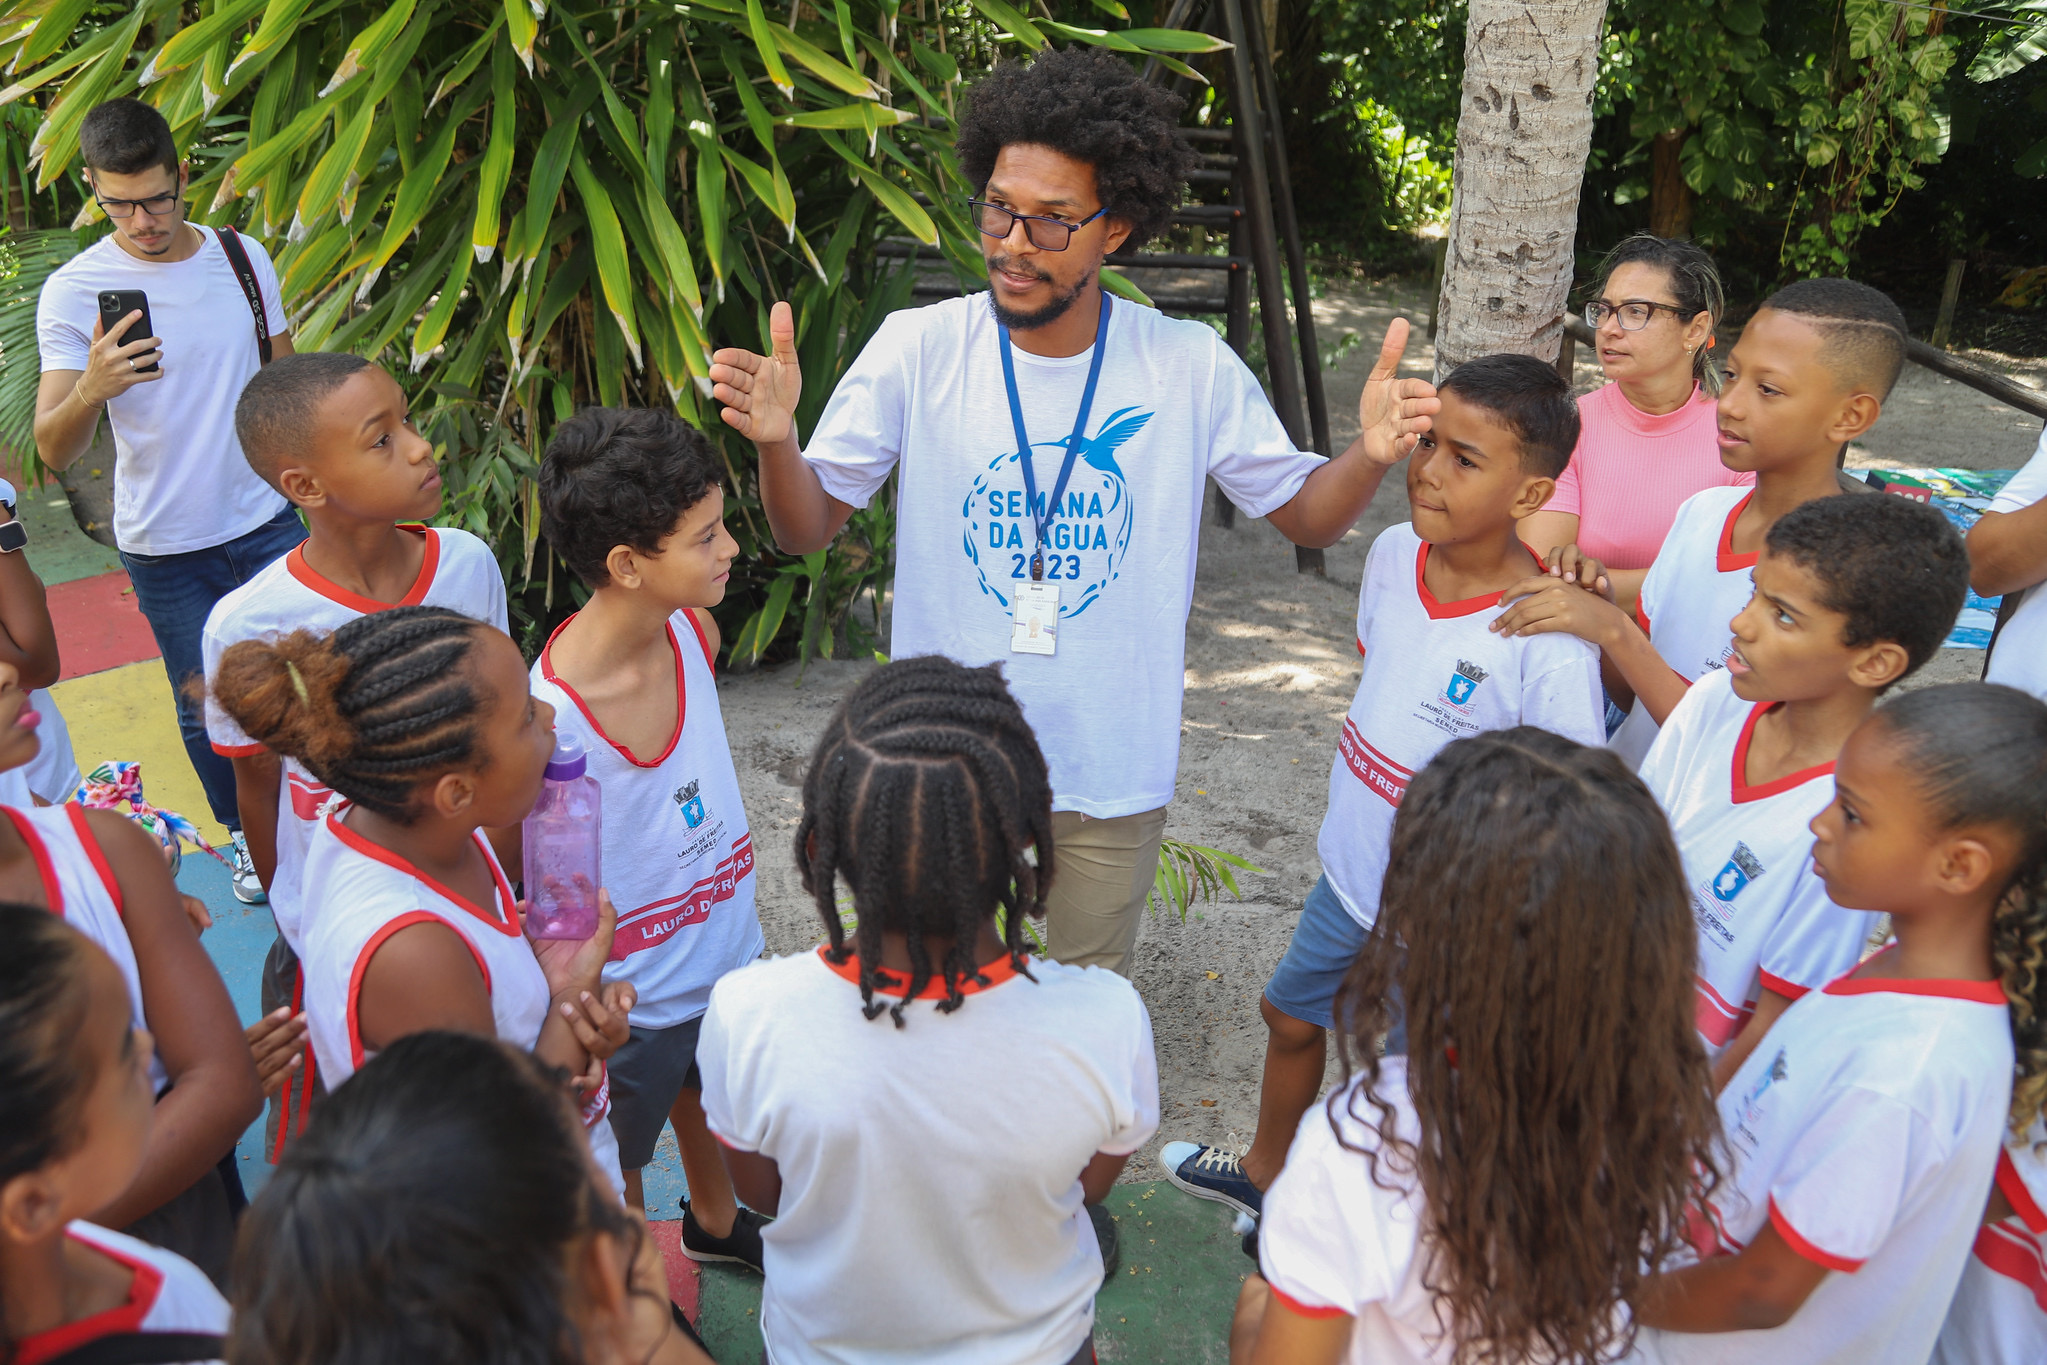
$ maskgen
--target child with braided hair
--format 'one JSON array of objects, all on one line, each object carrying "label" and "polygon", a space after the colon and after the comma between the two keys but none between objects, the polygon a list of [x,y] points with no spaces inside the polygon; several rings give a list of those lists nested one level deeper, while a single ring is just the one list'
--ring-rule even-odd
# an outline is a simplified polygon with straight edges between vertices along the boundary
[{"label": "child with braided hair", "polygon": [[[1149,1018],[1133,986],[1115,973],[1028,957],[1023,919],[1040,914],[1056,867],[1047,764],[1000,672],[926,656],[892,662],[855,687],[827,725],[805,782],[794,853],[829,940],[815,952],[750,964],[714,985],[699,1044],[704,1110],[741,1198],[777,1219],[764,1230],[763,1338],[776,1365],[810,1365],[873,1359],[1061,1365],[1091,1361],[1094,1296],[1105,1270],[1085,1202],[1098,1202],[1158,1124],[1157,1078]],[[849,940],[835,896],[843,876],[858,920]]]},{"label": "child with braided hair", "polygon": [[611,945],[615,916],[602,890],[598,930],[591,939],[527,942],[509,883],[481,829],[518,824],[538,797],[553,744],[553,708],[529,695],[523,658],[505,633],[446,607],[404,606],[356,618],[326,637],[299,630],[272,641],[243,640],[225,650],[210,688],[219,705],[265,750],[296,760],[343,801],[317,827],[305,861],[302,957],[308,1030],[319,1071],[330,1086],[339,1085],[372,1054],[403,1036],[431,1028],[497,1036],[579,1076],[585,1122],[600,1165],[617,1176],[603,1063],[625,1037],[631,986],[603,987],[599,972]]},{"label": "child with braided hair", "polygon": [[[1969,682],[1911,692],[1875,710],[1850,736],[1835,767],[1836,799],[1813,820],[1815,866],[1837,905],[1890,915],[1896,941],[1846,974],[1790,1004],[1721,1091],[1718,1108],[1728,1148],[1725,1183],[1703,1205],[1690,1238],[1699,1260],[1650,1279],[1636,1303],[1640,1356],[1656,1362],[1919,1365],[1935,1347],[1978,1227],[2006,1128],[2023,1136],[2047,1097],[2047,887],[2047,705],[2015,689]],[[2016,1207],[2026,1187],[2009,1179],[1998,1186]]]}]

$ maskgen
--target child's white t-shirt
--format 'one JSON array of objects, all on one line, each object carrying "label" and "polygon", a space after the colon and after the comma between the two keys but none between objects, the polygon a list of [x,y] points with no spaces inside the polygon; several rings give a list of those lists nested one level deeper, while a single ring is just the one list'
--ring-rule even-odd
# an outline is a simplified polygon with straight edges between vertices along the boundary
[{"label": "child's white t-shirt", "polygon": [[[306,563],[303,545],[292,549],[225,596],[212,608],[202,634],[202,666],[209,688],[204,710],[208,736],[214,751],[230,759],[264,752],[219,705],[211,690],[227,647],[245,640],[274,640],[299,628],[326,635],[355,619],[397,606],[430,605],[462,612],[501,630],[509,628],[503,576],[487,543],[460,529],[402,527],[425,538],[425,553],[415,582],[399,603],[385,603],[361,596],[324,578]],[[294,952],[302,955],[301,880],[307,851],[320,814],[334,793],[295,760],[285,757],[279,791],[274,875],[268,890],[269,906],[280,933]]]},{"label": "child's white t-shirt", "polygon": [[1932,1358],[1932,1365],[2040,1365],[2047,1360],[2047,1149],[2047,1117],[2038,1117],[2021,1138],[2008,1138],[1997,1162],[1995,1182],[2014,1212],[1979,1228]]},{"label": "child's white t-shirt", "polygon": [[[1985,681],[2010,685],[2047,700],[2047,584],[2037,584],[2025,591],[2019,605],[2000,631],[1989,658]],[[1990,504],[1989,511],[1999,513],[2018,512],[2047,497],[2047,432],[2043,432],[2041,444],[2027,464],[2011,477]]]},{"label": "child's white t-shirt", "polygon": [[[1724,665],[1732,646],[1731,622],[1753,596],[1752,571],[1760,555],[1734,553],[1732,539],[1736,520],[1754,493],[1753,487],[1711,487],[1689,497],[1679,509],[1662,546],[1645,577],[1638,598],[1637,619],[1661,657],[1687,684]],[[1639,766],[1659,728],[1638,698],[1609,743],[1630,765]]]},{"label": "child's white t-shirt", "polygon": [[77,1219],[66,1226],[65,1237],[98,1251],[131,1271],[130,1293],[125,1303],[84,1319],[13,1342],[12,1365],[39,1365],[112,1335],[135,1333],[183,1333],[226,1336],[231,1317],[229,1304],[200,1270],[179,1255],[130,1236]]},{"label": "child's white t-shirt", "polygon": [[729,1148],[773,1158],[782,1178],[779,1216],[764,1229],[763,1337],[774,1365],[971,1360],[996,1365],[1065,1365],[1089,1336],[1102,1265],[1078,1178],[1097,1153],[1132,1154],[1154,1134],[1159,1116],[1156,1065],[1149,1016],[1130,982],[1106,970],[1031,959],[1028,979],[1004,960],[982,969],[990,984],[964,983],[964,1005],[948,1015],[937,1011],[942,983],[911,1004],[899,1030],[887,1012],[864,1018],[855,957],[834,966],[820,950],[743,966],[715,985],[698,1046],[707,1126]]},{"label": "child's white t-shirt", "polygon": [[2001,1142],[2011,1087],[2013,1051],[2005,996],[1997,982],[1843,978],[1794,1002],[1721,1092],[1718,1105],[1727,1148],[1722,1186],[1695,1220],[1694,1249],[1700,1255],[1732,1254],[1749,1245],[1768,1221],[1797,1253],[1831,1271],[1787,1323],[1773,1330],[1687,1334],[1644,1329],[1637,1339],[1641,1358],[1676,1365],[1923,1365],[1931,1352],[1978,1228]]},{"label": "child's white t-shirt", "polygon": [[1359,598],[1356,644],[1363,658],[1360,682],[1339,737],[1317,849],[1328,881],[1354,920],[1369,928],[1376,918],[1395,812],[1413,775],[1451,740],[1519,725],[1538,726],[1582,743],[1598,745],[1605,737],[1596,648],[1562,632],[1512,638],[1487,629],[1500,613],[1500,594],[1439,603],[1422,577],[1430,547],[1405,523],[1384,530],[1371,546]]},{"label": "child's white t-shirt", "polygon": [[[1061,594],[1055,655],[1012,652],[1014,586],[1027,580],[1035,540],[988,294],[977,294],[889,314],[838,383],[802,454],[830,496],[865,508],[892,472],[898,474],[892,656],[945,655],[971,667],[998,661],[1048,760],[1055,807],[1102,819],[1157,809],[1172,801],[1181,729],[1186,629],[1208,476],[1249,517],[1262,517],[1291,499],[1324,458],[1295,449],[1254,377],[1211,327],[1118,299],[1112,309],[1096,396],[1064,497],[1047,527],[1044,582]],[[1013,347],[1015,378],[1040,499],[1051,499],[1095,351],[1057,358],[1034,355]]]},{"label": "child's white t-shirt", "polygon": [[702,1015],[713,983],[723,974],[759,956],[765,946],[755,903],[754,848],[726,735],[707,637],[688,610],[672,615],[666,630],[677,674],[676,727],[665,749],[643,761],[609,739],[574,689],[554,675],[550,641],[531,670],[532,694],[554,705],[556,733],[577,735],[587,756],[587,773],[599,783],[601,807],[601,875],[619,916],[604,979],[632,981],[638,997],[631,1014],[634,1027],[661,1030]]},{"label": "child's white t-shirt", "polygon": [[[1345,1315],[1355,1319],[1344,1360],[1351,1365],[1446,1365],[1455,1359],[1455,1343],[1446,1334],[1425,1276],[1429,1261],[1420,1248],[1420,1225],[1427,1211],[1417,1171],[1397,1153],[1381,1154],[1376,1175],[1365,1152],[1381,1152],[1378,1110],[1359,1076],[1345,1089],[1310,1107],[1302,1120],[1282,1170],[1266,1193],[1258,1240],[1260,1270],[1275,1295],[1293,1312],[1310,1317]],[[1409,1145],[1420,1141],[1420,1126],[1407,1088],[1406,1057],[1387,1056],[1371,1093],[1394,1109],[1394,1134]],[[1340,1141],[1330,1115],[1343,1130]]]},{"label": "child's white t-shirt", "polygon": [[1752,786],[1746,780],[1749,744],[1758,720],[1771,705],[1746,702],[1734,692],[1731,677],[1723,668],[1698,679],[1670,714],[1640,767],[1640,776],[1668,816],[1685,868],[1698,934],[1695,1022],[1711,1056],[1724,1051],[1752,1015],[1763,987],[1794,1000],[1856,966],[1877,916],[1835,906],[1812,866],[1810,821],[1833,800],[1832,762]]}]

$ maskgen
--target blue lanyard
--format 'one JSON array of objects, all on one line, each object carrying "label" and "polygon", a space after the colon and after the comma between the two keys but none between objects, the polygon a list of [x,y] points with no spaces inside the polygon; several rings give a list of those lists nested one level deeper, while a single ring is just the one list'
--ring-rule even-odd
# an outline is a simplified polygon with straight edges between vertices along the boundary
[{"label": "blue lanyard", "polygon": [[1056,515],[1079,453],[1102,367],[1112,304],[1107,289],[1101,290],[1101,305],[1096,339],[1084,392],[1056,484],[1047,505],[1039,505],[1031,447],[1021,409],[1008,329],[999,325],[1000,350],[1009,407],[1018,444],[1027,501],[1034,521],[1036,541],[1030,567],[1032,581],[1042,581],[1044,574],[1043,547],[1047,539],[1047,527],[1051,517]]}]

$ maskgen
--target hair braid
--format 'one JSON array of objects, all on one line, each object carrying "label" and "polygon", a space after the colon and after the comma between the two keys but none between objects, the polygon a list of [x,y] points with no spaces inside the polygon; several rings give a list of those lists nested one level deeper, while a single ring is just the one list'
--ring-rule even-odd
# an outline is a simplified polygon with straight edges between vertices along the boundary
[{"label": "hair braid", "polygon": [[1941,829],[1999,825],[2021,836],[2021,854],[2002,892],[1991,926],[1992,958],[2009,1005],[2016,1059],[2009,1123],[2013,1134],[2022,1134],[2047,1106],[2047,947],[2047,812],[2043,812],[2041,793],[2047,790],[2047,704],[2017,689],[1994,684],[1962,683],[1920,689],[1900,696],[1874,713],[1874,721],[1885,727]]},{"label": "hair braid", "polygon": [[[849,695],[825,728],[806,778],[794,849],[801,877],[826,925],[829,959],[838,964],[855,952],[864,1013],[871,1020],[887,1009],[897,1027],[905,1026],[904,1006],[935,980],[944,984],[938,1010],[949,1013],[965,1003],[964,983],[985,980],[975,959],[975,944],[990,915],[1003,914],[1003,941],[1014,967],[1028,974],[1023,917],[1041,914],[1054,865],[1049,776],[1033,733],[995,665],[973,670],[937,656],[896,661],[873,674]],[[884,930],[906,935],[911,968],[907,984],[880,970]],[[857,923],[849,946],[834,894],[842,875],[852,890]],[[950,941],[934,961],[931,939]],[[900,997],[893,1005],[875,999],[877,991]]]},{"label": "hair braid", "polygon": [[469,763],[477,754],[479,717],[488,699],[468,664],[483,624],[444,607],[406,606],[362,616],[325,637],[301,630],[273,642],[243,641],[226,650],[213,686],[216,699],[252,738],[273,751],[298,759],[325,784],[359,806],[404,823],[411,818],[414,794],[421,782]]}]

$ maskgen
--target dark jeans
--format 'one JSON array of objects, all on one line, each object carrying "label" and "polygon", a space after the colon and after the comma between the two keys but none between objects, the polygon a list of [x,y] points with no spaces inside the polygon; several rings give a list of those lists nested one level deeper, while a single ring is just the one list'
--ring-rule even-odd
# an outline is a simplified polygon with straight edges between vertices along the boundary
[{"label": "dark jeans", "polygon": [[232,763],[214,752],[206,735],[202,705],[185,694],[185,681],[202,673],[201,641],[204,624],[215,603],[307,537],[295,508],[288,506],[268,522],[234,540],[200,550],[161,556],[120,553],[134,589],[138,606],[149,623],[174,690],[178,720],[184,745],[204,788],[213,818],[231,830],[240,830]]}]

